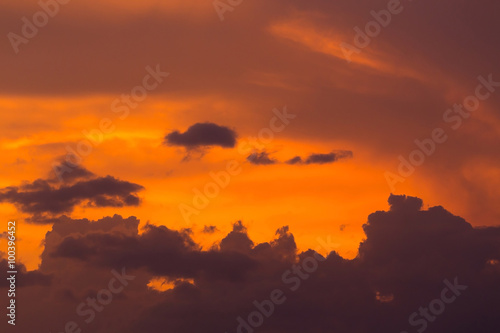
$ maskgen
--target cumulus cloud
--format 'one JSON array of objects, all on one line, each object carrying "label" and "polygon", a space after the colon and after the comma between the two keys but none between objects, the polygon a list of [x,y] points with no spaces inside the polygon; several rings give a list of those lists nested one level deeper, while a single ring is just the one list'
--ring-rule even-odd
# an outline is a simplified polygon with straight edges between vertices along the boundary
[{"label": "cumulus cloud", "polygon": [[57,220],[59,214],[71,213],[76,206],[83,205],[90,207],[112,207],[135,206],[139,205],[140,201],[137,193],[145,188],[141,185],[117,179],[111,176],[99,177],[82,168],[75,168],[73,172],[68,174],[72,177],[67,177],[63,183],[59,183],[54,178],[40,179],[17,186],[11,186],[0,189],[0,201],[14,204],[21,212],[33,215],[27,221],[37,223],[52,223]]},{"label": "cumulus cloud", "polygon": [[[246,270],[254,265],[253,260],[233,251],[228,256],[216,251],[201,251],[199,246],[191,239],[189,232],[183,231],[179,232],[160,226],[147,225],[144,232],[140,235],[128,236],[118,234],[96,233],[90,233],[83,236],[70,236],[64,239],[49,255],[56,258],[71,258],[95,265],[109,267],[126,266],[130,268],[143,268],[147,269],[156,276],[166,276],[178,278],[195,278],[202,275],[228,279],[240,279]],[[161,260],[169,257],[168,261]]]},{"label": "cumulus cloud", "polygon": [[[500,227],[474,228],[463,219],[438,206],[423,210],[421,198],[390,195],[390,211],[379,211],[370,215],[364,227],[367,239],[360,244],[358,257],[349,261],[332,252],[324,258],[315,249],[298,253],[294,238],[288,227],[279,228],[274,239],[268,242],[256,243],[248,236],[247,229],[241,221],[234,223],[232,231],[216,246],[204,251],[191,237],[189,232],[172,230],[164,226],[148,225],[140,232],[137,218],[124,219],[117,215],[96,221],[64,219],[47,234],[40,273],[53,274],[59,284],[47,286],[25,286],[20,289],[20,300],[31,299],[24,308],[32,320],[19,323],[26,332],[35,327],[49,331],[59,328],[48,324],[41,316],[53,316],[52,325],[57,324],[61,313],[74,316],[74,307],[83,299],[96,293],[109,278],[110,270],[125,267],[128,273],[137,277],[124,292],[124,296],[116,300],[93,325],[92,332],[152,332],[190,332],[201,330],[212,332],[237,332],[238,317],[246,319],[256,308],[253,301],[263,302],[276,289],[281,290],[287,301],[277,306],[272,316],[266,317],[262,329],[274,332],[334,331],[370,333],[376,331],[399,332],[421,330],[423,323],[410,325],[408,316],[419,312],[419,308],[440,297],[446,280],[467,286],[435,321],[427,321],[427,332],[451,331],[461,333],[468,333],[480,324],[483,332],[492,333],[498,330],[497,315],[500,307],[498,282],[500,278]],[[148,288],[149,281],[159,277],[167,281],[180,281],[164,292]],[[44,311],[44,300],[32,297],[33,288],[44,288],[42,294],[55,295],[51,302],[52,312]],[[310,270],[311,258],[316,258],[317,268]]]},{"label": "cumulus cloud", "polygon": [[[52,282],[52,276],[44,274],[37,270],[31,271],[27,271],[25,265],[19,262],[16,262],[16,271],[17,287],[21,288],[31,286],[49,286]],[[3,272],[13,271],[9,266],[7,259],[2,259],[0,255],[0,270]],[[10,284],[8,280],[4,278],[0,280],[0,289],[4,288],[8,288]]]},{"label": "cumulus cloud", "polygon": [[203,123],[197,123],[191,126],[184,132],[174,131],[166,135],[165,138],[164,143],[168,145],[185,147],[187,149],[194,149],[206,147],[219,146],[225,148],[231,148],[236,145],[237,133],[233,130],[227,127],[208,122]]}]

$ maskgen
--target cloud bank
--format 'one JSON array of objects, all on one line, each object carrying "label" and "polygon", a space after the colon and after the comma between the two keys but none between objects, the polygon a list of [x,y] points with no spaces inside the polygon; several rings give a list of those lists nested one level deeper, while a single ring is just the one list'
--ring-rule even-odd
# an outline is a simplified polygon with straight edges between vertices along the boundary
[{"label": "cloud bank", "polygon": [[[298,252],[292,233],[285,227],[278,230],[274,239],[268,242],[256,243],[250,239],[242,222],[235,223],[231,232],[212,248],[204,249],[192,240],[190,230],[176,231],[163,226],[148,225],[140,232],[137,218],[124,219],[117,215],[97,221],[63,219],[47,234],[39,274],[52,275],[59,283],[48,285],[27,285],[19,289],[19,302],[25,301],[24,311],[31,321],[18,321],[24,331],[44,330],[57,332],[67,320],[74,320],[84,329],[84,319],[75,315],[74,308],[83,300],[96,294],[110,278],[112,269],[119,271],[123,268],[135,277],[126,290],[99,314],[89,328],[95,333],[184,332],[202,331],[213,332],[236,332],[242,320],[249,323],[249,315],[259,310],[255,303],[266,304],[271,292],[280,289],[282,303],[276,304],[273,312],[257,329],[268,332],[390,332],[446,332],[468,333],[479,327],[486,333],[498,332],[498,312],[500,308],[500,227],[474,228],[463,219],[438,206],[424,210],[420,198],[393,195],[389,198],[390,210],[372,213],[364,227],[367,239],[360,244],[358,256],[352,260],[346,260],[333,251],[325,257],[318,254],[319,248],[328,248],[328,241],[318,241],[318,249]],[[148,282],[157,277],[176,282],[164,292],[148,287]],[[436,300],[443,296],[451,301],[442,310]],[[45,310],[43,304],[51,299],[51,311]]]}]

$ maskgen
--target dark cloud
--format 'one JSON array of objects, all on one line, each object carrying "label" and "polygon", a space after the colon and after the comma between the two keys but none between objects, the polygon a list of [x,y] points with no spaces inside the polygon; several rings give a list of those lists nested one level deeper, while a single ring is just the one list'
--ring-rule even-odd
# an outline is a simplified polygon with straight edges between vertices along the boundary
[{"label": "dark cloud", "polygon": [[[451,304],[445,304],[445,311],[426,322],[426,333],[445,332],[469,333],[479,326],[484,333],[496,333],[499,327],[497,318],[500,307],[500,265],[500,227],[474,228],[463,219],[438,206],[422,211],[422,200],[412,197],[390,195],[390,211],[379,211],[370,215],[364,227],[366,238],[360,245],[358,256],[351,260],[344,259],[325,246],[299,253],[292,235],[287,227],[280,228],[271,242],[256,243],[251,240],[243,223],[239,221],[233,225],[233,229],[217,246],[206,251],[193,241],[189,232],[172,230],[164,226],[149,225],[140,233],[138,219],[115,216],[96,221],[63,219],[47,234],[40,272],[44,274],[54,274],[60,283],[46,287],[44,294],[61,295],[51,301],[51,312],[44,311],[44,299],[32,298],[29,286],[20,300],[31,299],[25,308],[31,319],[20,323],[25,332],[32,327],[49,331],[56,329],[43,320],[40,314],[53,318],[51,325],[64,313],[74,316],[74,308],[79,302],[103,287],[110,277],[110,269],[125,267],[128,273],[137,277],[117,300],[113,302],[93,325],[92,331],[98,333],[176,332],[180,333],[204,330],[208,332],[237,332],[238,316],[247,320],[249,314],[256,310],[255,301],[264,302],[273,290],[280,289],[287,301],[276,306],[273,314],[265,318],[260,331],[299,333],[306,332],[412,332],[424,326],[420,309],[441,298],[443,289],[447,287],[445,280],[467,286],[467,290],[448,290],[446,296],[456,296]],[[147,288],[148,280],[159,276],[175,283],[171,290],[160,292]],[[408,320],[413,313],[417,313],[418,324],[411,325]],[[324,257],[317,254],[320,248],[330,254]]]},{"label": "dark cloud", "polygon": [[350,158],[354,157],[352,151],[342,150],[338,150],[327,154],[319,154],[317,153],[309,155],[305,160],[301,157],[297,156],[291,159],[285,163],[293,165],[300,164],[324,164],[333,163],[338,161],[341,159]]},{"label": "dark cloud", "polygon": [[212,225],[209,226],[205,225],[202,231],[204,233],[210,234],[214,233],[218,231],[217,227]]},{"label": "dark cloud", "polygon": [[233,251],[247,254],[250,253],[254,245],[253,241],[248,237],[246,228],[240,220],[233,225],[233,229],[220,243],[220,250],[223,252],[229,252]]},{"label": "dark cloud", "polygon": [[[48,286],[52,283],[52,278],[50,275],[46,275],[37,270],[31,271],[27,271],[25,265],[16,260],[15,268],[16,274],[16,286],[20,288],[31,286]],[[0,257],[0,270],[5,273],[7,277],[10,275],[5,272],[12,271],[7,260]],[[10,284],[6,278],[0,279],[0,289],[4,288],[8,288]]]},{"label": "dark cloud", "polygon": [[412,211],[418,211],[422,209],[423,205],[423,200],[419,198],[414,197],[410,197],[402,195],[391,195],[388,200],[390,207],[390,211],[399,211],[397,210],[403,211],[407,210]]},{"label": "dark cloud", "polygon": [[[253,260],[238,253],[239,245],[232,248],[221,244],[221,251],[231,252],[226,254],[216,251],[201,251],[199,246],[191,239],[189,232],[183,231],[179,232],[160,226],[146,225],[145,232],[138,236],[128,236],[117,234],[99,233],[90,233],[82,237],[72,236],[65,238],[54,251],[48,253],[51,257],[76,259],[84,262],[102,266],[117,267],[126,266],[132,268],[145,268],[149,270],[155,275],[174,277],[195,278],[201,275],[212,276],[216,278],[235,279],[241,279],[244,272],[254,266]],[[234,231],[225,238],[230,239],[246,234]],[[166,263],[162,258],[170,258]]]},{"label": "dark cloud", "polygon": [[[291,165],[296,165],[303,164],[307,165],[312,164],[324,164],[333,163],[338,161],[342,159],[350,158],[354,157],[352,151],[342,150],[338,150],[327,154],[312,154],[304,159],[300,156],[296,156],[284,162],[285,163]],[[247,161],[255,165],[271,165],[276,164],[281,162],[271,157],[270,156],[269,152],[265,151],[259,152],[254,152],[247,157]]]},{"label": "dark cloud", "polygon": [[351,151],[335,151],[328,154],[312,154],[308,156],[304,163],[307,164],[321,164],[332,163],[345,158],[352,158],[353,154]]},{"label": "dark cloud", "polygon": [[218,146],[226,148],[230,148],[234,147],[236,143],[237,133],[233,130],[227,127],[208,122],[203,123],[197,123],[191,126],[183,133],[178,131],[174,131],[166,135],[164,143],[168,145],[185,147],[187,149],[192,149],[215,146]]},{"label": "dark cloud", "polygon": [[[491,73],[498,82],[500,46],[497,42],[500,21],[495,18],[500,3],[490,0],[483,1],[479,7],[474,0],[428,2],[408,3],[401,14],[392,17],[391,26],[382,28],[384,37],[371,39],[370,45],[352,56],[354,60],[382,60],[397,71],[395,76],[383,70],[387,67],[371,68],[362,64],[348,64],[339,52],[323,45],[354,44],[356,26],[363,30],[373,18],[369,13],[387,8],[387,1],[364,0],[356,2],[311,0],[306,2],[256,0],[253,7],[226,13],[227,20],[238,17],[231,29],[222,29],[212,7],[204,4],[181,13],[174,10],[157,10],[155,1],[141,2],[149,9],[139,10],[133,6],[121,6],[116,20],[106,19],[98,4],[81,3],[65,10],[65,15],[51,21],[36,38],[44,41],[20,45],[21,53],[17,56],[4,38],[6,52],[0,53],[1,90],[4,94],[40,96],[108,95],[117,96],[128,92],[145,76],[144,65],[161,63],[161,68],[182,73],[149,94],[163,100],[178,100],[184,105],[187,100],[190,119],[234,119],[241,131],[248,130],[239,121],[256,120],[255,125],[269,121],[267,110],[285,101],[304,113],[299,114],[300,126],[291,126],[282,134],[289,138],[314,142],[350,141],[373,152],[377,159],[390,163],[407,150],[416,138],[423,138],[434,126],[445,110],[473,91],[477,76]],[[467,120],[475,130],[465,131],[447,142],[447,146],[425,164],[435,176],[448,173],[453,180],[463,182],[447,188],[446,194],[462,193],[471,204],[474,219],[495,224],[500,216],[500,206],[488,195],[499,186],[465,176],[464,167],[487,160],[497,169],[500,165],[500,155],[495,153],[500,141],[497,133],[498,115],[491,111],[500,108],[499,98],[489,98],[485,112],[495,120],[486,121],[481,117],[472,117]],[[21,34],[21,17],[28,16],[24,2],[12,2],[0,12],[2,31]],[[18,124],[4,129],[13,135],[22,135]],[[51,121],[43,125],[57,131],[58,122]],[[27,122],[40,108],[29,108]],[[451,102],[449,97],[458,91],[465,92]],[[284,33],[277,35],[271,31],[275,25]],[[92,31],[85,26],[88,21],[94,22]],[[61,48],[65,50],[65,57],[59,57]],[[400,20],[396,30],[392,24]],[[30,76],[30,85],[24,78]],[[109,33],[96,34],[95,30]]]},{"label": "dark cloud", "polygon": [[288,164],[293,164],[291,165],[298,164],[302,164],[303,162],[301,157],[299,156],[297,156],[291,159],[286,162]]},{"label": "dark cloud", "polygon": [[61,161],[53,166],[53,168],[47,181],[51,183],[55,183],[62,182],[70,184],[78,180],[84,180],[88,179],[95,178],[95,174],[94,174],[85,168],[79,165],[72,165],[65,161],[61,159]]},{"label": "dark cloud", "polygon": [[99,177],[82,168],[75,168],[74,172],[70,173],[63,183],[56,182],[56,178],[40,179],[17,186],[12,186],[0,189],[0,201],[14,204],[21,212],[31,214],[27,221],[35,223],[52,223],[57,220],[57,216],[64,213],[71,213],[76,206],[83,205],[90,207],[112,207],[137,206],[141,202],[136,193],[144,189],[141,185],[117,179],[111,176]]},{"label": "dark cloud", "polygon": [[277,160],[270,157],[268,152],[264,151],[260,152],[255,152],[251,154],[247,157],[247,162],[248,160],[251,164],[258,165],[269,165],[276,164]]}]

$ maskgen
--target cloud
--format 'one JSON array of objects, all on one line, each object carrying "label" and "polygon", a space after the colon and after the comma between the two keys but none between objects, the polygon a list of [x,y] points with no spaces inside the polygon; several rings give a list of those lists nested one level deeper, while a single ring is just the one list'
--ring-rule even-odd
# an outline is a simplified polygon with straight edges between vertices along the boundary
[{"label": "cloud", "polygon": [[225,148],[233,148],[236,144],[237,133],[233,130],[227,127],[208,122],[203,123],[197,123],[191,126],[183,133],[178,131],[174,131],[166,135],[164,143],[173,146],[181,146],[187,149],[193,149],[206,147],[219,146]]},{"label": "cloud", "polygon": [[251,154],[247,157],[247,162],[248,160],[251,164],[258,165],[270,165],[275,164],[279,161],[270,157],[268,152],[264,151],[261,152],[255,152]]},{"label": "cloud", "polygon": [[353,154],[352,151],[342,150],[338,150],[327,154],[317,154],[317,153],[309,155],[305,160],[301,157],[297,156],[285,162],[288,164],[294,165],[299,164],[325,164],[337,162],[341,159],[352,158]]},{"label": "cloud", "polygon": [[[333,163],[338,161],[342,159],[350,158],[354,157],[352,151],[342,150],[338,150],[327,154],[312,154],[304,159],[300,156],[296,156],[282,163],[292,165],[298,165],[303,164],[307,165],[312,164],[324,164]],[[272,165],[277,164],[281,162],[274,158],[270,157],[270,154],[266,151],[259,152],[254,152],[247,157],[247,161],[255,165]]]},{"label": "cloud", "polygon": [[[16,281],[17,287],[21,288],[31,286],[49,286],[52,282],[52,278],[50,275],[46,275],[37,270],[32,271],[28,271],[24,265],[18,261],[16,261],[16,266],[15,270],[17,271],[16,276]],[[9,267],[8,260],[0,257],[0,268],[2,272],[13,271]],[[0,289],[4,288],[8,288],[10,284],[8,280],[5,278],[0,280]]]},{"label": "cloud", "polygon": [[[221,251],[201,251],[200,247],[190,238],[189,233],[171,230],[163,226],[146,225],[144,234],[131,236],[96,232],[81,236],[76,235],[67,237],[52,251],[46,254],[53,258],[62,258],[78,260],[83,263],[101,267],[119,267],[124,266],[137,269],[144,268],[151,272],[155,276],[166,276],[174,278],[199,278],[203,275],[207,278],[221,279],[231,281],[238,281],[243,279],[246,271],[255,266],[254,260],[237,252],[243,246],[240,242],[234,248],[221,244]],[[232,238],[243,234],[234,230],[223,242],[230,242]],[[168,257],[168,261],[161,260]]]},{"label": "cloud", "polygon": [[71,165],[66,161],[61,159],[58,164],[55,164],[50,173],[50,177],[46,180],[51,183],[55,183],[62,182],[66,183],[71,184],[78,180],[84,180],[94,178],[97,176],[85,168],[79,165]]},{"label": "cloud", "polygon": [[291,159],[285,162],[288,164],[294,165],[295,164],[302,164],[303,162],[301,157],[300,156],[296,156]]},{"label": "cloud", "polygon": [[203,233],[210,234],[214,233],[218,231],[217,227],[212,225],[209,226],[205,225],[202,231]]},{"label": "cloud", "polygon": [[136,206],[141,202],[137,193],[145,188],[140,185],[117,179],[111,176],[99,177],[82,168],[76,168],[69,175],[62,184],[57,182],[55,178],[40,179],[17,186],[11,186],[0,189],[0,201],[14,204],[21,212],[33,215],[26,220],[33,223],[52,223],[56,221],[59,214],[71,213],[76,206],[99,207],[113,207]]},{"label": "cloud", "polygon": [[[307,331],[324,331],[373,333],[373,329],[390,332],[415,331],[423,327],[419,308],[441,297],[446,280],[467,286],[435,321],[426,321],[428,333],[447,331],[468,333],[479,324],[484,332],[496,332],[498,328],[497,314],[500,308],[498,282],[500,278],[500,227],[474,228],[463,219],[438,206],[423,210],[422,200],[414,197],[390,195],[390,210],[372,213],[364,227],[366,238],[360,245],[358,257],[349,261],[332,252],[322,257],[314,249],[298,253],[294,238],[288,227],[280,228],[270,242],[256,243],[249,238],[247,229],[241,221],[234,223],[232,231],[210,250],[205,250],[192,239],[189,232],[172,230],[164,226],[148,225],[139,233],[139,220],[132,218],[124,219],[117,215],[96,221],[64,219],[47,233],[40,273],[53,275],[59,283],[45,286],[25,286],[19,289],[19,301],[30,299],[23,308],[32,320],[19,322],[24,332],[33,327],[49,331],[64,325],[56,318],[66,315],[72,320],[75,307],[89,295],[95,295],[110,278],[110,270],[125,267],[128,273],[137,277],[122,294],[93,324],[93,333],[175,332],[184,333],[200,330],[211,332],[237,332],[238,317],[246,319],[256,309],[255,301],[263,304],[273,290],[280,289],[287,301],[276,306],[272,315],[264,319],[263,329],[274,332],[297,333]],[[51,300],[51,311],[45,311],[44,300],[32,297],[33,288],[42,288],[43,294],[62,295]],[[152,280],[179,281],[163,292],[149,288],[148,283]],[[417,313],[413,326],[407,321],[413,313]],[[448,296],[452,297],[454,291],[448,290]],[[332,249],[326,245],[323,251]]]}]

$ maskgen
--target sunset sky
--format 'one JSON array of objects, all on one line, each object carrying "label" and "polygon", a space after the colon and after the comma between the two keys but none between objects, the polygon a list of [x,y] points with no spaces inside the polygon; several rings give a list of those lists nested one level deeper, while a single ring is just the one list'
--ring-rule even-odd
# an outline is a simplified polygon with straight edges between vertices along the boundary
[{"label": "sunset sky", "polygon": [[[460,274],[483,287],[468,294],[468,302],[484,313],[484,332],[498,331],[486,312],[500,307],[493,297],[477,305],[490,282],[497,287],[500,280],[500,204],[500,113],[500,47],[498,43],[500,2],[491,0],[391,1],[179,0],[105,1],[21,0],[1,4],[0,29],[3,33],[0,56],[0,110],[2,162],[0,166],[0,232],[7,232],[7,221],[16,220],[18,263],[26,267],[18,282],[39,299],[31,305],[18,304],[18,327],[7,327],[14,332],[61,332],[82,299],[106,285],[112,270],[127,267],[138,276],[125,297],[139,308],[132,311],[125,301],[115,302],[82,332],[182,332],[236,332],[238,313],[249,313],[254,295],[273,291],[273,282],[265,273],[280,277],[286,265],[314,250],[332,262],[325,275],[340,264],[346,276],[333,278],[333,284],[363,276],[351,266],[361,265],[373,280],[359,283],[367,290],[377,284],[377,302],[395,304],[402,317],[383,327],[398,332],[408,329],[396,323],[406,321],[416,297],[438,297],[444,281]],[[359,312],[370,310],[363,291],[345,298],[343,319],[317,324],[314,315],[294,327],[283,312],[260,328],[262,332],[382,332],[375,327],[390,310],[377,308],[380,317],[358,321],[347,309],[359,307]],[[218,277],[175,268],[138,265],[133,251],[151,256],[143,261],[168,260],[177,253],[196,252],[201,257],[171,260],[195,266],[200,262],[228,267]],[[407,292],[410,283],[420,283],[400,271],[414,259],[413,270],[427,260],[433,271],[425,292]],[[301,289],[300,302],[290,307],[290,313],[303,313],[303,307],[328,317],[320,289],[310,294]],[[428,330],[469,329],[451,319],[466,315],[464,303]],[[200,293],[199,306],[224,309],[209,314],[175,298],[176,293]],[[386,249],[384,243],[407,247],[404,264],[385,267],[393,252]],[[258,288],[255,281],[224,288],[226,274],[231,281],[250,270],[246,279],[263,280]],[[241,303],[234,297],[224,304],[224,290],[244,290]],[[435,250],[415,259],[418,240]],[[478,262],[489,263],[491,271],[472,270]],[[188,322],[191,316],[207,322],[199,328]],[[450,239],[443,236],[443,228],[463,235]],[[405,230],[397,219],[419,224]],[[1,251],[5,258],[7,233],[3,233]],[[246,263],[247,258],[260,262],[259,270]],[[270,245],[265,256],[257,244]],[[243,256],[222,258],[226,251]],[[261,262],[261,255],[280,263]],[[451,266],[436,268],[441,265],[436,256]],[[463,244],[459,254],[449,250]],[[438,234],[447,239],[433,243]],[[43,307],[52,303],[54,313]],[[332,248],[321,247],[327,239]]]}]

